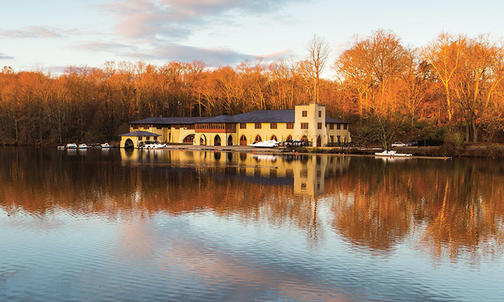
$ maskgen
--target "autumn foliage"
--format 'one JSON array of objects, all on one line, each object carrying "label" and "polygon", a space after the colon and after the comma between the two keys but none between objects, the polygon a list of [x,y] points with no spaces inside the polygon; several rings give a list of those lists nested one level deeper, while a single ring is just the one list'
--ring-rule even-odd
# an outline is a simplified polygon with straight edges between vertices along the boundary
[{"label": "autumn foliage", "polygon": [[[470,37],[443,34],[426,46],[418,49],[409,49],[395,34],[379,30],[367,37],[357,40],[333,62],[326,62],[328,49],[324,41],[315,37],[309,46],[307,59],[299,62],[244,62],[234,67],[210,68],[198,60],[190,63],[172,62],[159,66],[137,63],[120,63],[108,62],[101,68],[73,67],[58,75],[39,72],[17,72],[5,66],[0,74],[0,143],[35,144],[109,140],[126,129],[129,121],[152,116],[208,116],[222,114],[233,114],[259,109],[285,109],[316,100],[326,105],[329,115],[352,121],[351,129],[354,142],[369,143],[380,143],[385,147],[395,140],[429,140],[446,141],[458,137],[467,142],[502,140],[504,132],[504,49],[484,36]],[[324,66],[332,68],[338,77],[332,80],[319,78]]]}]

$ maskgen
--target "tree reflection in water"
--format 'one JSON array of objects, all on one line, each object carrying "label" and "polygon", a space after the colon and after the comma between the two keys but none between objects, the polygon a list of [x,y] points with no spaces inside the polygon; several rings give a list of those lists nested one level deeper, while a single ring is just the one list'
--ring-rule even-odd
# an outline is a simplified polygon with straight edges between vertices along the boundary
[{"label": "tree reflection in water", "polygon": [[224,218],[237,215],[245,221],[263,221],[275,225],[292,225],[305,232],[308,239],[315,244],[326,236],[331,236],[330,229],[339,234],[353,246],[373,251],[389,252],[406,239],[414,240],[419,248],[429,250],[434,257],[449,257],[457,259],[463,254],[476,261],[482,256],[495,254],[503,248],[504,188],[504,172],[500,165],[490,161],[466,160],[441,161],[429,160],[383,161],[374,159],[331,156],[281,156],[189,151],[107,152],[68,153],[28,149],[3,149],[0,153],[0,207],[11,215],[23,212],[43,219],[57,209],[80,215],[100,215],[112,220],[138,216],[148,217],[160,212],[170,215],[181,215],[187,213],[210,212]]}]

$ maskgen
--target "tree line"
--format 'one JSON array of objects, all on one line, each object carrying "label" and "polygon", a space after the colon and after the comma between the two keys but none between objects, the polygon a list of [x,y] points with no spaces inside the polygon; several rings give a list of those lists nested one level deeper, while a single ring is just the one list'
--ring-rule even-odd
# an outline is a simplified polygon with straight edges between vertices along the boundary
[{"label": "tree line", "polygon": [[[504,48],[484,35],[473,37],[443,34],[426,46],[414,49],[408,47],[392,32],[379,30],[366,37],[356,40],[333,62],[328,61],[329,48],[326,41],[316,36],[309,43],[306,59],[298,61],[281,60],[273,62],[244,62],[234,67],[226,66],[215,68],[205,66],[204,62],[172,62],[159,66],[142,63],[106,62],[102,68],[70,67],[60,75],[27,71],[17,71],[5,66],[0,73],[0,144],[45,144],[84,140],[88,142],[113,139],[119,133],[127,130],[130,121],[153,116],[210,116],[222,114],[235,114],[253,110],[292,109],[295,105],[315,101],[326,105],[328,114],[351,122],[352,139],[358,143],[379,143],[386,147],[395,140],[429,140],[459,142],[498,141],[504,139]],[[333,79],[320,78],[324,70],[332,70],[337,76]]]}]

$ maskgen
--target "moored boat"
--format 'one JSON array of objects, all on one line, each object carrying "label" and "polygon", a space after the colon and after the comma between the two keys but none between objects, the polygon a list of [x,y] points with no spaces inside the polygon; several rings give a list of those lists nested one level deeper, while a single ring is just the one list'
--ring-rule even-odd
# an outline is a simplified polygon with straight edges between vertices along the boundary
[{"label": "moored boat", "polygon": [[375,156],[386,157],[410,157],[414,155],[410,154],[402,153],[397,153],[397,151],[391,150],[385,150],[382,152],[378,152],[374,153]]},{"label": "moored boat", "polygon": [[77,149],[78,147],[78,145],[74,143],[69,143],[65,145],[65,149]]},{"label": "moored boat", "polygon": [[78,147],[78,149],[88,149],[89,147],[87,145],[83,143],[84,144],[80,144]]},{"label": "moored boat", "polygon": [[274,140],[269,140],[267,141],[262,142],[258,142],[248,145],[252,147],[269,148],[273,148],[278,146],[279,144],[280,143]]}]

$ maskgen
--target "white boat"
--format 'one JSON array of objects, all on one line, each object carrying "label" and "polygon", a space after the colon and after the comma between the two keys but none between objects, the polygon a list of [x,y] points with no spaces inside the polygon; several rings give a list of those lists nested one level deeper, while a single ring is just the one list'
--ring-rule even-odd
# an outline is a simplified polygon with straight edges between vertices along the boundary
[{"label": "white boat", "polygon": [[398,151],[389,150],[391,151],[386,150],[382,152],[378,152],[374,153],[375,156],[386,157],[409,157],[413,156],[412,154],[398,153],[396,152]]},{"label": "white boat", "polygon": [[88,149],[89,147],[85,144],[80,144],[78,147],[78,149]]},{"label": "white boat", "polygon": [[167,147],[167,146],[166,144],[162,144],[158,143],[159,144],[154,144],[154,149],[163,149]]},{"label": "white boat", "polygon": [[111,147],[108,143],[104,143],[100,145],[102,149],[103,148],[111,148]]},{"label": "white boat", "polygon": [[57,150],[64,150],[67,148],[63,145],[59,145],[58,147],[57,145]]},{"label": "white boat", "polygon": [[252,147],[269,148],[273,148],[278,146],[279,144],[280,143],[274,140],[267,140],[269,141],[258,142],[248,145]]},{"label": "white boat", "polygon": [[166,148],[167,145],[166,144],[154,143],[149,143],[142,146],[138,148],[150,150],[162,149]]},{"label": "white boat", "polygon": [[74,143],[68,143],[70,144],[66,144],[65,147],[67,150],[70,149],[77,149],[78,147],[78,145]]}]

